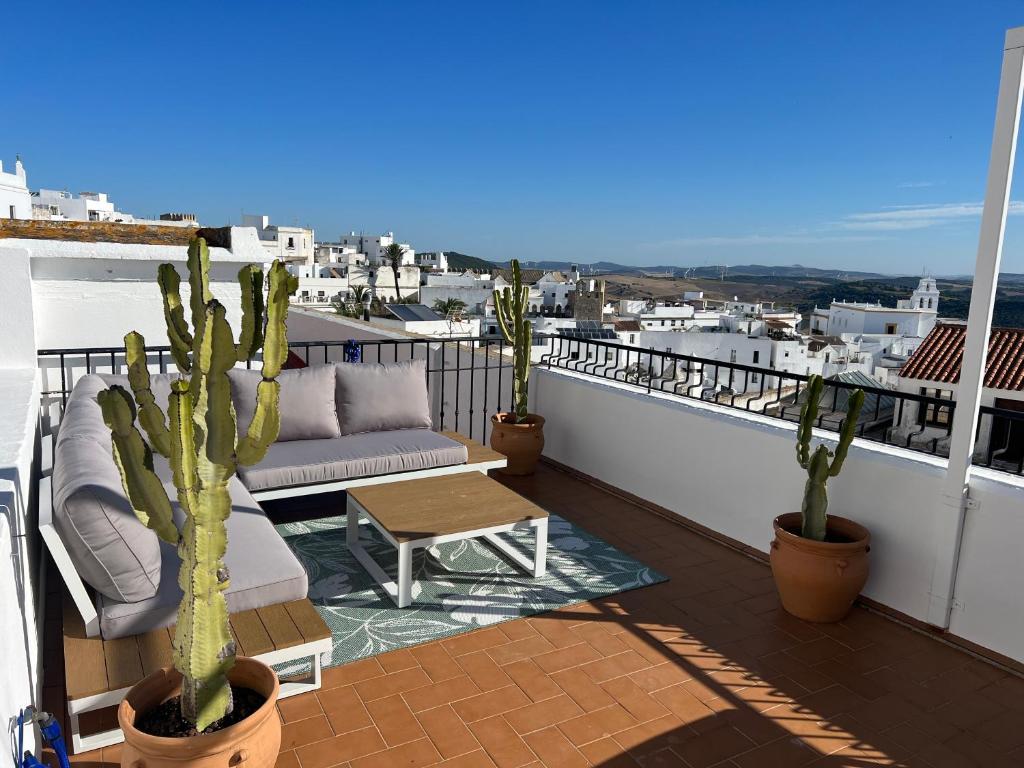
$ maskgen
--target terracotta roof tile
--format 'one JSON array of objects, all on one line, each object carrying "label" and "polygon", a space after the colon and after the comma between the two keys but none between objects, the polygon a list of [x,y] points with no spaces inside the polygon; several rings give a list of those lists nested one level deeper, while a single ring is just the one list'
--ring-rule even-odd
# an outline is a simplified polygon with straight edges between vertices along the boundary
[{"label": "terracotta roof tile", "polygon": [[[935,326],[901,370],[900,378],[915,379],[951,383],[959,381],[966,330],[966,325],[940,324]],[[993,328],[990,333],[984,387],[1018,391],[1024,391],[1024,329],[1004,328]]]}]

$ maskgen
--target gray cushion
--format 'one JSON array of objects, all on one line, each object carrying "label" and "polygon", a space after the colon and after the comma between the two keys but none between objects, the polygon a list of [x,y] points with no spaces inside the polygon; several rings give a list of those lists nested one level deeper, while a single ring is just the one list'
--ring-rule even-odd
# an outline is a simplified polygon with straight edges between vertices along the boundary
[{"label": "gray cushion", "polygon": [[87,375],[78,381],[70,397],[59,427],[52,483],[54,524],[79,574],[85,582],[106,597],[126,601],[147,599],[156,594],[161,575],[161,548],[157,535],[138,520],[126,495],[113,457],[109,430],[104,423],[96,395],[108,385],[99,375]]},{"label": "gray cushion", "polygon": [[249,490],[255,491],[305,485],[463,464],[469,459],[464,445],[428,429],[409,429],[349,435],[329,440],[314,440],[271,445],[263,461],[253,466],[239,468],[239,474]]},{"label": "gray cushion", "polygon": [[[277,379],[280,384],[280,396],[279,400],[280,422],[279,442],[300,440],[332,438],[340,435],[335,405],[335,376],[333,363],[300,369],[282,371]],[[239,435],[247,431],[255,410],[257,387],[263,377],[259,371],[237,368],[229,371]]]},{"label": "gray cushion", "polygon": [[[227,522],[228,544],[225,561],[231,579],[226,594],[228,609],[232,613],[305,598],[307,594],[308,581],[305,570],[238,479],[232,478],[230,488],[233,506]],[[133,603],[102,598],[100,608],[100,626],[102,637],[110,639],[141,633],[175,624],[177,608],[182,594],[177,581],[180,562],[172,546],[161,543],[164,551],[163,564],[158,588],[151,598]],[[175,502],[176,521],[180,526],[183,517],[180,509]]]},{"label": "gray cushion", "polygon": [[342,435],[389,430],[430,428],[432,423],[427,393],[425,360],[412,360],[399,363],[381,364],[336,363],[337,393],[337,413]]}]

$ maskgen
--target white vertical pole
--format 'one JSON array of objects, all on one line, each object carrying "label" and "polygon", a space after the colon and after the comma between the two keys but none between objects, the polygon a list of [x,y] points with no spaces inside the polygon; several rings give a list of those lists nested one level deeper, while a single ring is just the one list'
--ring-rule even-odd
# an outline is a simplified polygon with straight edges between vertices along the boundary
[{"label": "white vertical pole", "polygon": [[943,487],[943,514],[939,519],[927,621],[943,629],[949,626],[959,554],[968,499],[969,478],[986,362],[986,357],[1009,202],[1020,118],[1024,69],[1024,26],[1007,31],[1003,58],[993,139],[969,314],[957,395],[947,472]]}]

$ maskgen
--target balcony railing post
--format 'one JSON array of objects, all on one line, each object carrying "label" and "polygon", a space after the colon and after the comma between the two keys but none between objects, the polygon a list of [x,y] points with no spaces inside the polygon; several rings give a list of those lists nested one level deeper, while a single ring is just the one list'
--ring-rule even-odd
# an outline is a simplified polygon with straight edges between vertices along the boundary
[{"label": "balcony railing post", "polygon": [[942,492],[945,513],[939,521],[927,621],[943,629],[949,626],[964,522],[968,500],[968,485],[985,368],[987,350],[1010,196],[1019,125],[1024,75],[1024,26],[1007,31],[1006,35],[986,191],[957,397],[956,419],[953,424],[947,473]]}]

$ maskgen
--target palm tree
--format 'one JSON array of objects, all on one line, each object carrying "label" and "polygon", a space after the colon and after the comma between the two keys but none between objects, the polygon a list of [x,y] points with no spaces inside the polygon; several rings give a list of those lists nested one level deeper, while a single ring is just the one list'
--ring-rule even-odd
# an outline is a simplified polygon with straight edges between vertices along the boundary
[{"label": "palm tree", "polygon": [[365,300],[365,298],[369,293],[369,288],[365,285],[355,285],[350,287],[349,301],[362,306]]},{"label": "palm tree", "polygon": [[405,250],[400,244],[393,243],[384,248],[384,256],[386,261],[391,267],[394,277],[396,292],[396,301],[400,301],[401,297],[399,282],[400,268],[402,264],[402,260]]},{"label": "palm tree", "polygon": [[444,300],[440,299],[435,300],[433,307],[434,311],[447,318],[450,314],[454,314],[466,308],[466,303],[460,299],[452,297]]}]

